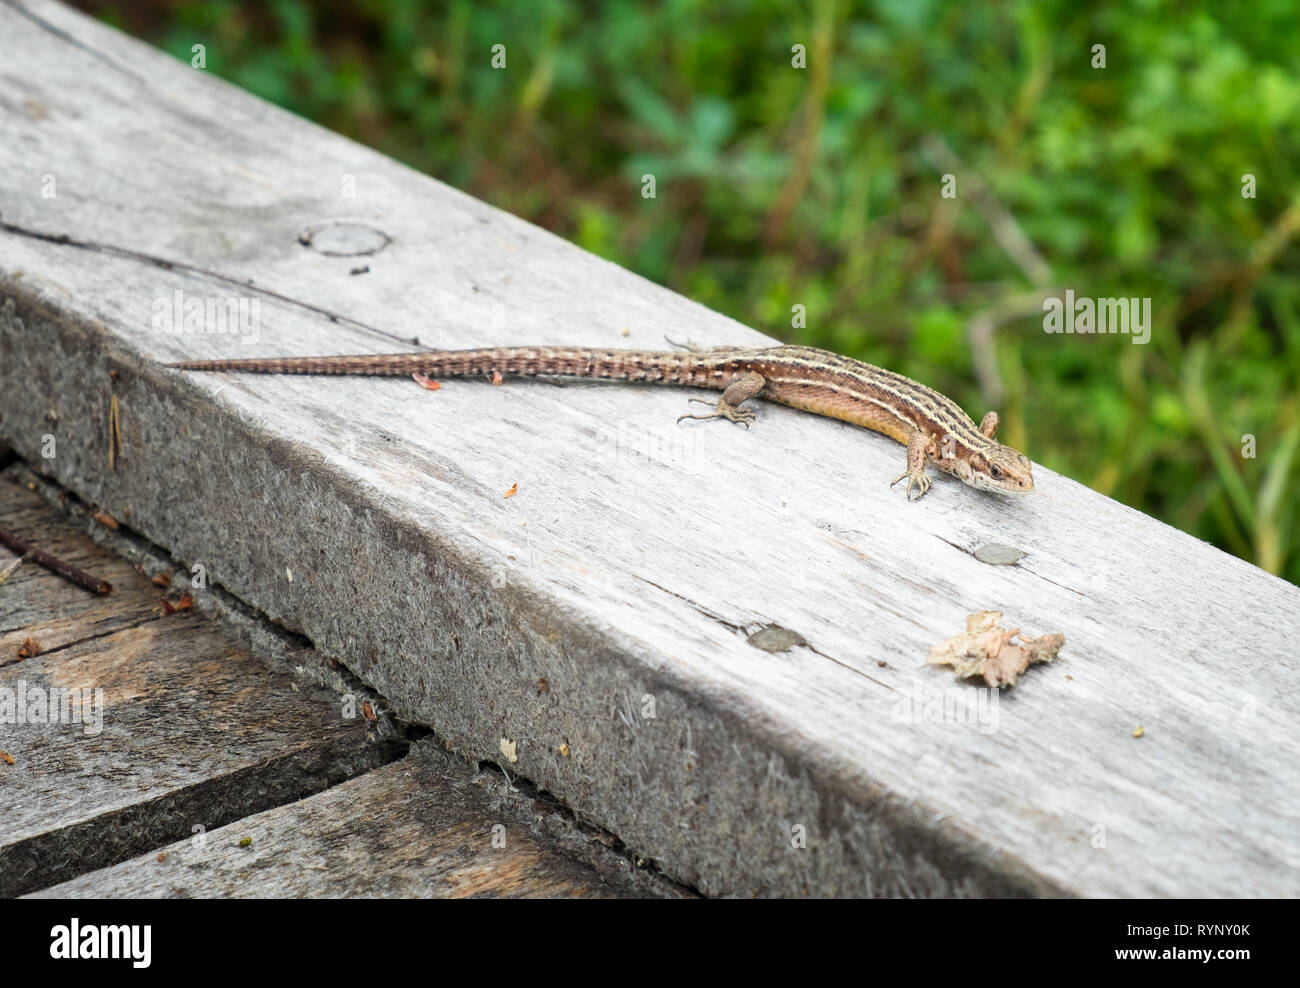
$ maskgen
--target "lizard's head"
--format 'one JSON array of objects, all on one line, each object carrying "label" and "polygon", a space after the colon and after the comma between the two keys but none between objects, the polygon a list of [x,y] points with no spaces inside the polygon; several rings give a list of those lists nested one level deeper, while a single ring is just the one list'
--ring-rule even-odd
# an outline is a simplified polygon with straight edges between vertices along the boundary
[{"label": "lizard's head", "polygon": [[969,457],[956,459],[954,472],[962,482],[977,489],[1019,494],[1026,494],[1033,490],[1032,465],[1028,458],[1014,449],[991,440],[988,447],[971,453]]}]

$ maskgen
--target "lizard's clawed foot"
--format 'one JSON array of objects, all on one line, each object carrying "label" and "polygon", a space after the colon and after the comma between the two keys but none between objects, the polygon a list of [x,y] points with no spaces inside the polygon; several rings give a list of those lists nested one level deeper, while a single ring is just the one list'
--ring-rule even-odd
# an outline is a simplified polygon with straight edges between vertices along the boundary
[{"label": "lizard's clawed foot", "polygon": [[714,404],[701,399],[689,399],[694,403],[703,404],[714,408],[713,412],[706,414],[684,414],[677,419],[678,424],[684,419],[707,420],[717,418],[724,418],[732,422],[743,424],[748,429],[749,423],[755,419],[755,412],[721,401]]},{"label": "lizard's clawed foot", "polygon": [[[905,497],[909,500],[919,500],[928,490],[932,482],[923,470],[916,472],[909,471],[900,476],[890,484],[891,488],[901,481],[906,478],[908,482],[905,492]],[[919,488],[915,498],[910,495],[914,487]]]}]

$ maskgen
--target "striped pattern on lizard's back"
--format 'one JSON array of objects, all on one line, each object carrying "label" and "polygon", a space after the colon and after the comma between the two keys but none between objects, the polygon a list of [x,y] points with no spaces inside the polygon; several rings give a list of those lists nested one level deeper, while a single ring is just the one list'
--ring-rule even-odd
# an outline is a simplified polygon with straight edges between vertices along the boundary
[{"label": "striped pattern on lizard's back", "polygon": [[1029,459],[993,439],[997,418],[991,412],[978,427],[954,401],[920,383],[892,371],[823,350],[799,346],[760,348],[720,347],[710,349],[674,351],[555,346],[516,346],[393,354],[188,361],[169,365],[178,369],[288,374],[453,377],[557,376],[606,379],[709,388],[725,392],[713,415],[684,417],[722,417],[748,425],[753,415],[739,405],[750,397],[760,397],[814,413],[847,421],[885,434],[908,446],[908,493],[916,485],[922,495],[930,484],[923,467],[929,461],[974,487],[1024,493],[1033,488]]}]

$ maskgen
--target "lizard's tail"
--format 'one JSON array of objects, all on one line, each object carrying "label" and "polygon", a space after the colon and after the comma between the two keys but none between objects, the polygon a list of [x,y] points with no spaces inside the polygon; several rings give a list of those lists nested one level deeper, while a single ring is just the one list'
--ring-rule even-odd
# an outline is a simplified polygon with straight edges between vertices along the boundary
[{"label": "lizard's tail", "polygon": [[395,354],[375,354],[311,357],[216,359],[170,363],[165,366],[181,370],[318,375],[403,376],[414,373],[426,373],[452,350]]},{"label": "lizard's tail", "polygon": [[642,381],[646,380],[719,387],[718,377],[701,367],[695,354],[644,350],[614,350],[537,346],[522,346],[387,354],[273,358],[243,358],[177,362],[166,366],[182,370],[319,375],[405,376],[417,373],[436,378],[503,375],[522,376],[561,376]]}]

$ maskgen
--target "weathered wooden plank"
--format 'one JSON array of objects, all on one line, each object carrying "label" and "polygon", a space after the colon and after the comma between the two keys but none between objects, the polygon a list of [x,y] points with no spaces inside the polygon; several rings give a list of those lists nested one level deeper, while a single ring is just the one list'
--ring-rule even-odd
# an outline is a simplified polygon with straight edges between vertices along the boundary
[{"label": "weathered wooden plank", "polygon": [[[295,830],[293,862],[310,846],[334,865],[309,865],[272,877],[270,866],[258,866],[259,881],[246,881],[247,855],[239,856],[235,875],[213,868],[207,855],[191,854],[201,846],[221,847],[229,828],[180,842],[162,860],[186,869],[161,871],[155,846],[140,861],[94,871],[40,894],[124,896],[397,894],[603,896],[615,894],[681,895],[667,881],[634,869],[626,857],[608,849],[602,835],[583,831],[546,803],[507,785],[495,768],[489,778],[440,751],[429,738],[418,754],[357,787],[340,786],[324,801],[307,800],[229,824],[258,831],[288,821]],[[176,621],[153,606],[163,591],[113,554],[93,545],[78,525],[19,481],[24,470],[0,471],[0,519],[38,537],[43,545],[99,574],[114,573],[115,592],[103,597],[77,590],[83,608],[56,593],[65,583],[42,568],[29,567],[22,581],[0,586],[0,614],[20,612],[33,623],[14,629],[13,638],[39,635],[51,643],[50,628],[60,635],[43,662],[33,662],[0,681],[0,689],[14,689],[15,675],[28,686],[48,684],[48,665],[57,664],[64,684],[74,675],[60,653],[77,656],[70,645],[108,638],[111,632]],[[82,829],[87,844],[122,828],[141,846],[156,830],[140,832],[138,814],[94,805],[135,766],[152,773],[157,768],[137,751],[107,763],[85,763],[91,818]],[[36,828],[65,826],[67,806],[46,798],[24,806]],[[30,753],[8,741],[28,727],[6,722],[0,732],[12,748],[13,770],[27,766]],[[117,653],[113,660],[145,673],[136,656],[137,643],[122,648],[123,635],[104,643]],[[146,698],[160,717],[169,715],[176,700],[163,682],[154,688],[166,701]],[[204,754],[183,747],[161,749],[169,762],[187,762]],[[186,616],[186,634],[214,637],[212,629]],[[84,744],[115,746],[111,731],[89,734]],[[520,826],[547,820],[545,839],[534,839]],[[251,776],[247,786],[265,799],[267,779]],[[44,620],[42,600],[61,611],[58,623]],[[189,717],[211,714],[216,706],[210,702],[189,710]],[[199,670],[203,682],[223,694],[223,682]],[[105,719],[119,712],[105,690]],[[62,874],[74,874],[85,862],[64,862]],[[141,743],[167,744],[154,730]],[[60,832],[55,839],[67,847],[72,835]],[[258,689],[267,678],[260,674],[248,687]],[[207,594],[196,594],[199,608],[208,603]],[[112,842],[120,850],[128,844],[117,835]],[[488,847],[478,844],[486,831]]]},{"label": "weathered wooden plank", "polygon": [[[34,623],[5,635],[6,646],[30,632],[48,651],[0,667],[0,880],[0,895],[13,895],[104,866],[192,832],[194,827],[211,828],[277,803],[294,800],[391,759],[390,745],[376,741],[361,716],[345,719],[338,696],[270,672],[254,656],[233,646],[218,628],[188,610],[163,617],[153,611],[161,592],[149,581],[96,546],[25,489],[0,478],[0,519],[17,519],[71,561],[116,580],[114,592],[103,598],[75,589],[89,604],[79,608],[62,593],[69,585],[44,569],[25,566],[0,588],[0,608],[32,617]],[[58,620],[40,620],[40,600],[47,599]]]},{"label": "weathered wooden plank", "polygon": [[[16,532],[32,544],[111,583],[119,592],[100,597],[50,575],[33,562],[24,563],[0,588],[0,667],[19,661],[19,649],[30,636],[44,652],[50,652],[73,643],[109,634],[159,617],[163,590],[153,586],[125,560],[99,551],[85,535],[63,517],[50,510],[36,494],[0,476],[0,525]],[[0,570],[16,556],[0,545]]]},{"label": "weathered wooden plank", "polygon": [[[403,382],[181,375],[157,362],[188,357],[392,350],[415,333],[431,347],[533,342],[653,345],[665,333],[706,343],[754,343],[756,334],[377,155],[288,116],[54,4],[31,6],[79,46],[0,7],[8,60],[0,109],[0,167],[14,179],[0,194],[0,342],[14,358],[0,369],[0,435],[29,461],[208,572],[234,594],[307,636],[468,757],[504,760],[682,880],[710,893],[1296,895],[1300,853],[1298,697],[1286,677],[1300,590],[1037,466],[1035,494],[1018,502],[976,494],[944,478],[914,505],[885,485],[901,471],[901,450],[880,437],[780,408],[764,408],[754,429],[674,427],[685,395],[664,388],[453,385],[431,394]],[[1066,634],[1062,664],[1038,670],[1000,704],[987,732],[954,711],[930,721],[925,705],[972,696],[923,658],[980,609],[1004,610],[1010,627]],[[153,310],[180,290],[198,297],[260,296],[259,339],[150,331]],[[297,232],[343,215],[392,237],[362,277],[347,274],[357,261],[302,247]],[[772,622],[798,632],[808,644],[775,655],[750,645],[747,633]],[[1017,567],[988,567],[971,554],[985,543],[1013,544],[1029,554]],[[122,406],[123,449],[112,472],[107,467],[109,395]],[[337,190],[344,176],[359,176],[360,197],[340,204]],[[60,454],[38,457],[53,421]],[[64,190],[53,200],[38,195],[46,173]]]},{"label": "weathered wooden plank", "polygon": [[460,897],[619,897],[635,894],[673,895],[671,886],[645,881],[634,885],[632,873],[614,870],[603,877],[593,867],[563,857],[527,831],[484,792],[481,781],[431,745],[423,744],[406,758],[304,800],[260,813],[206,834],[202,840],[179,841],[135,859],[38,892],[35,897],[75,898],[170,897],[195,898]]}]

